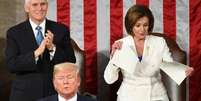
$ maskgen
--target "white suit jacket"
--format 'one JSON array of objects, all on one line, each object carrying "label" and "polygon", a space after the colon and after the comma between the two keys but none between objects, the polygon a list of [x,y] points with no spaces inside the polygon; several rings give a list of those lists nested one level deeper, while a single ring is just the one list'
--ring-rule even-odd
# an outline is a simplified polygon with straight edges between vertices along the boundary
[{"label": "white suit jacket", "polygon": [[[109,84],[114,83],[118,78],[118,72],[121,71],[123,75],[123,81],[117,93],[118,95],[118,101],[144,101],[159,100],[168,101],[166,91],[161,81],[160,68],[160,64],[164,61],[172,62],[173,60],[170,53],[166,43],[164,39],[161,37],[151,35],[147,35],[145,39],[144,48],[143,54],[141,62],[139,60],[137,56],[136,54],[136,57],[137,58],[133,58],[133,62],[134,62],[133,68],[130,66],[126,67],[118,67],[114,62],[110,60],[104,72],[104,77],[105,81]],[[133,37],[129,35],[129,36],[126,37],[119,40],[123,42],[122,46],[122,50],[123,52],[124,48],[133,47],[133,53],[137,54],[134,42]],[[123,59],[122,61],[126,60],[127,59]]]}]

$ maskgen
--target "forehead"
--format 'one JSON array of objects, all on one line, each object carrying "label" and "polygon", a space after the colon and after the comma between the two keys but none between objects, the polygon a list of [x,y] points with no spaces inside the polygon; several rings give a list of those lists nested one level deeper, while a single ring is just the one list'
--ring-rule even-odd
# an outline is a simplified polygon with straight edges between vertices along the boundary
[{"label": "forehead", "polygon": [[149,22],[149,18],[146,16],[140,18],[135,22],[138,23],[148,23]]}]

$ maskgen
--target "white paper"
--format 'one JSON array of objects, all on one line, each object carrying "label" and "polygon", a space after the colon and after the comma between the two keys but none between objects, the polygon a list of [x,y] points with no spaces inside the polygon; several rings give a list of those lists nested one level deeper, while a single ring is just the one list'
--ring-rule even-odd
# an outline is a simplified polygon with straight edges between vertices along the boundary
[{"label": "white paper", "polygon": [[161,67],[160,65],[161,70],[162,70],[172,79],[173,79],[179,86],[186,77],[186,75],[185,71],[188,66],[177,62],[162,62]]},{"label": "white paper", "polygon": [[134,72],[136,65],[138,61],[138,59],[135,53],[133,48],[129,46],[127,47],[123,47],[125,48],[121,47],[123,48],[119,50],[116,50],[111,60],[110,61],[110,62],[118,67],[120,67],[121,69],[130,70],[134,70],[132,71],[127,71],[131,73],[132,73]]}]

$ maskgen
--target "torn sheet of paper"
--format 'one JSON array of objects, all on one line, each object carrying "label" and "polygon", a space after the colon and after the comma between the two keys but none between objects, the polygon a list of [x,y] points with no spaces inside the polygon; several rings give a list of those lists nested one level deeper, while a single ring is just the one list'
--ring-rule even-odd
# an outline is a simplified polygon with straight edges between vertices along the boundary
[{"label": "torn sheet of paper", "polygon": [[139,61],[132,47],[130,46],[126,47],[125,47],[119,50],[116,50],[111,60],[110,61],[110,62],[118,67],[120,67],[120,68],[125,70],[131,73],[133,73],[135,69],[137,62]]},{"label": "torn sheet of paper", "polygon": [[181,83],[186,77],[185,71],[188,66],[177,62],[162,62],[161,67],[160,65],[161,70],[162,70],[172,79],[179,85],[181,84]]}]

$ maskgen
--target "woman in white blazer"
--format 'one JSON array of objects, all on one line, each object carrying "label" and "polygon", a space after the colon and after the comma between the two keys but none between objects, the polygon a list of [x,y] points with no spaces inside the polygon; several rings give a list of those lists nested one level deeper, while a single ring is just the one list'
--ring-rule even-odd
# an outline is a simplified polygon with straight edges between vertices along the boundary
[{"label": "woman in white blazer", "polygon": [[[154,18],[150,9],[145,6],[139,5],[133,5],[128,11],[125,17],[125,25],[128,36],[118,40],[119,43],[115,45],[117,48],[121,47],[120,51],[121,50],[127,52],[132,52],[134,53],[131,58],[129,58],[130,56],[125,57],[123,60],[127,59],[132,59],[131,64],[134,66],[126,66],[120,67],[112,63],[112,57],[106,68],[104,72],[104,78],[107,83],[110,84],[114,83],[118,78],[118,72],[121,71],[123,75],[123,81],[117,93],[118,96],[117,101],[169,101],[166,90],[161,80],[160,69],[160,65],[162,61],[173,62],[173,60],[170,53],[166,43],[164,39],[161,37],[154,36],[148,34],[152,32],[152,31],[154,24]],[[193,68],[189,67],[186,71],[186,75],[190,75],[193,70]],[[132,48],[129,51],[128,48]],[[119,59],[120,62],[122,59]],[[112,50],[115,51],[115,49]],[[112,54],[114,54],[113,51]]]}]

